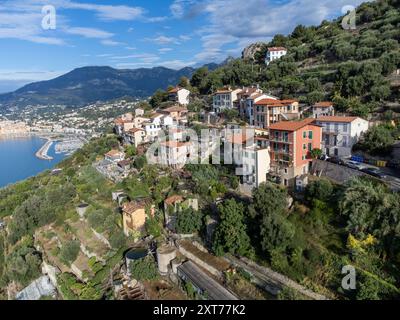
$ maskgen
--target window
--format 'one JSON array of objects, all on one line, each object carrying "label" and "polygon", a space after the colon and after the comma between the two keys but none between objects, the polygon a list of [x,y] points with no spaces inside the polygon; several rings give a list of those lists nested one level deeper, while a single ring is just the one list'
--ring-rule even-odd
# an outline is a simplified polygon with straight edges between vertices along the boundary
[{"label": "window", "polygon": [[303,133],[303,138],[306,138],[307,136],[307,132],[305,130]]},{"label": "window", "polygon": [[309,139],[313,139],[313,131],[309,131],[308,135]]},{"label": "window", "polygon": [[303,150],[306,150],[307,147],[306,144],[303,144]]},{"label": "window", "polygon": [[312,143],[308,143],[308,151],[312,151]]},{"label": "window", "polygon": [[343,124],[343,132],[347,132],[348,128],[348,125],[347,124]]}]

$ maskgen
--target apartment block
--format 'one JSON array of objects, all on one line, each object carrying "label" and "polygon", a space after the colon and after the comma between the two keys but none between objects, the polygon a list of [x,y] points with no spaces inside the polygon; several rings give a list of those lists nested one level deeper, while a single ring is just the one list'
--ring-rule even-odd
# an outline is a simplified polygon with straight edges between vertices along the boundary
[{"label": "apartment block", "polygon": [[312,163],[311,150],[321,148],[322,132],[322,127],[314,123],[312,118],[300,121],[285,121],[273,124],[269,128],[270,157],[271,159],[271,175],[276,176],[282,185],[294,187],[296,177],[309,173]]},{"label": "apartment block", "polygon": [[314,123],[322,127],[322,149],[323,153],[329,156],[336,156],[343,157],[350,156],[352,151],[353,146],[357,143],[360,138],[369,128],[369,123],[368,121],[358,117],[350,117],[328,116],[322,116],[314,120]]}]

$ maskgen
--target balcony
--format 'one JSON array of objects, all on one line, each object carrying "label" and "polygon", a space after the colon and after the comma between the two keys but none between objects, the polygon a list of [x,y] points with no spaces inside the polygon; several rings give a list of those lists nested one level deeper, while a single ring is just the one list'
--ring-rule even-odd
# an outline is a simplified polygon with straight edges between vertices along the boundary
[{"label": "balcony", "polygon": [[274,137],[270,139],[270,142],[280,143],[289,144],[293,144],[293,141],[288,140],[290,139],[280,138],[277,139]]}]

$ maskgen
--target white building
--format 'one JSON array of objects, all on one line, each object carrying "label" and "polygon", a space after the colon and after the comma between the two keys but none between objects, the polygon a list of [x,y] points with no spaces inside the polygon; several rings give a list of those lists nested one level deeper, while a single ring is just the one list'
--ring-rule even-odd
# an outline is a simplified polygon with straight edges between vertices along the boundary
[{"label": "white building", "polygon": [[190,100],[189,98],[190,96],[190,91],[184,88],[178,86],[168,91],[168,100],[174,102],[178,103],[185,106],[189,104]]},{"label": "white building", "polygon": [[279,59],[287,54],[287,49],[283,47],[271,47],[267,49],[267,51],[265,63],[268,65],[273,61]]},{"label": "white building", "polygon": [[158,137],[159,133],[162,129],[160,124],[155,123],[151,122],[145,122],[147,123],[143,123],[143,129],[145,130],[147,139],[149,141],[154,141]]},{"label": "white building", "polygon": [[369,125],[368,121],[358,117],[350,117],[328,116],[321,116],[314,121],[315,124],[322,126],[322,149],[323,153],[329,156],[336,156],[343,157],[351,155],[352,148],[358,141],[363,133],[367,132]]},{"label": "white building", "polygon": [[314,118],[318,118],[322,116],[333,116],[335,115],[335,111],[332,102],[325,101],[323,102],[319,102],[313,105],[312,108],[313,116]]},{"label": "white building", "polygon": [[188,161],[192,150],[192,143],[188,142],[181,142],[175,141],[169,140],[171,141],[164,141],[160,143],[160,148],[159,163],[164,165],[178,169],[183,167]]},{"label": "white building", "polygon": [[213,95],[213,111],[217,113],[221,112],[225,109],[232,109],[234,108],[234,104],[237,100],[237,97],[238,93],[242,91],[242,89],[237,89],[225,88],[227,89],[223,89],[216,91]]}]

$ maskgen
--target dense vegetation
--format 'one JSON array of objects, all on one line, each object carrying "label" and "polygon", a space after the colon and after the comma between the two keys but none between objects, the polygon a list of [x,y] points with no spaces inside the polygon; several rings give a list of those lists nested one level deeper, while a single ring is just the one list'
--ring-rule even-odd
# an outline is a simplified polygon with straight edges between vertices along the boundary
[{"label": "dense vegetation", "polygon": [[[334,185],[326,179],[311,182],[306,189],[304,202],[296,202],[289,209],[288,204],[288,195],[285,189],[270,183],[263,184],[253,192],[253,198],[250,204],[234,199],[226,200],[219,208],[220,222],[214,235],[214,251],[218,254],[228,253],[244,255],[268,264],[274,269],[285,274],[311,288],[329,296],[354,299],[386,299],[399,297],[399,276],[400,260],[397,252],[400,245],[400,196],[388,190],[384,185],[369,179],[356,179],[341,187]],[[344,291],[341,287],[341,268],[345,265],[353,265],[357,271],[357,290]]]}]

